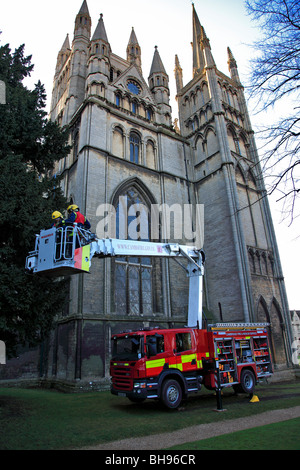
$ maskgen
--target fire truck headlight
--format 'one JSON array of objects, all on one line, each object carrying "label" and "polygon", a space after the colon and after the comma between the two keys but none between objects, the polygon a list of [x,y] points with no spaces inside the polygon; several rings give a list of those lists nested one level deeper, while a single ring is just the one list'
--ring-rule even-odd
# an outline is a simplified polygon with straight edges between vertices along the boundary
[{"label": "fire truck headlight", "polygon": [[142,389],[146,388],[146,383],[142,382],[135,382],[134,385],[134,389],[135,389],[144,388]]}]

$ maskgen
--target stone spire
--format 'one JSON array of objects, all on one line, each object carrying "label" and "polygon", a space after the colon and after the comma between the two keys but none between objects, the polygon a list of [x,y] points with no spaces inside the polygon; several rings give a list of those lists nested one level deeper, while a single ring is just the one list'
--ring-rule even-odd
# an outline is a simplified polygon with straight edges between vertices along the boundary
[{"label": "stone spire", "polygon": [[229,47],[227,48],[228,60],[228,68],[232,79],[239,83],[240,83],[240,79],[239,77],[237,64],[235,59]]},{"label": "stone spire", "polygon": [[203,27],[201,25],[201,36],[200,41],[201,49],[204,59],[204,64],[206,68],[210,67],[214,67],[215,68],[216,66],[211,50],[210,42],[207,36]]},{"label": "stone spire", "polygon": [[64,52],[70,50],[69,34],[68,33],[63,44],[60,52]]},{"label": "stone spire", "polygon": [[98,23],[92,38],[92,41],[101,40],[107,43],[109,42],[107,36],[104,24],[103,18],[103,14],[101,12],[100,17]]},{"label": "stone spire", "polygon": [[156,102],[159,106],[161,117],[161,124],[171,125],[171,108],[169,102],[170,91],[169,90],[169,78],[166,72],[156,45],[149,77],[148,80],[150,89],[153,95]]},{"label": "stone spire", "polygon": [[67,96],[63,124],[70,121],[71,117],[78,108],[84,99],[85,93],[86,65],[86,58],[88,53],[91,31],[91,19],[87,5],[86,0],[84,0],[80,9],[75,19],[74,34],[70,63],[69,75],[67,87]]},{"label": "stone spire", "polygon": [[57,58],[57,62],[56,67],[55,74],[59,73],[65,63],[71,52],[69,38],[69,36],[68,33],[61,48],[58,54]]},{"label": "stone spire", "polygon": [[174,68],[176,84],[177,93],[181,92],[180,91],[183,87],[183,75],[179,60],[177,55],[175,55],[175,70]]},{"label": "stone spire", "polygon": [[76,17],[75,23],[74,34],[74,40],[82,38],[85,39],[89,40],[90,39],[91,31],[91,19],[88,8],[86,0],[84,0],[79,12]]},{"label": "stone spire", "polygon": [[91,55],[94,55],[108,58],[111,52],[111,48],[108,40],[104,23],[103,18],[103,14],[100,14],[100,17],[96,28],[91,40],[91,45],[90,47]]},{"label": "stone spire", "polygon": [[107,36],[102,14],[100,14],[99,20],[91,40],[89,48],[89,54],[86,85],[87,94],[95,94],[93,83],[103,84],[107,85],[110,80],[111,65],[110,61],[111,57],[111,47]]},{"label": "stone spire", "polygon": [[86,0],[84,0],[82,5],[78,14],[81,15],[86,15],[90,16],[89,13],[89,12]]},{"label": "stone spire", "polygon": [[154,74],[163,74],[167,76],[165,69],[159,54],[157,46],[155,46],[155,50],[154,54],[151,68],[149,77]]},{"label": "stone spire", "polygon": [[141,48],[140,48],[133,26],[132,29],[130,37],[127,48],[127,61],[131,64],[135,64],[139,67],[141,68]]},{"label": "stone spire", "polygon": [[200,45],[201,37],[201,25],[198,16],[194,7],[194,4],[192,4],[193,12],[193,41],[192,45],[193,49],[193,76],[194,76],[198,73],[202,72],[205,64],[202,50]]}]

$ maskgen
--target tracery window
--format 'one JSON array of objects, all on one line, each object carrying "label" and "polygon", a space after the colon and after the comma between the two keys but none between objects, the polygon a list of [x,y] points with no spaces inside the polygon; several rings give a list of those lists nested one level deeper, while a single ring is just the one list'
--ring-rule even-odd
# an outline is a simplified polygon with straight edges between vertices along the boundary
[{"label": "tracery window", "polygon": [[139,135],[137,133],[133,132],[131,132],[130,137],[130,161],[135,163],[139,163],[140,148],[141,144]]},{"label": "tracery window", "polygon": [[[117,313],[124,315],[150,314],[153,310],[153,305],[152,282],[153,272],[152,259],[149,257],[131,257],[116,258],[114,274],[115,282],[115,308]],[[142,241],[150,241],[150,218],[148,204],[135,187],[130,187],[119,195],[116,210],[116,234],[117,238]]]}]

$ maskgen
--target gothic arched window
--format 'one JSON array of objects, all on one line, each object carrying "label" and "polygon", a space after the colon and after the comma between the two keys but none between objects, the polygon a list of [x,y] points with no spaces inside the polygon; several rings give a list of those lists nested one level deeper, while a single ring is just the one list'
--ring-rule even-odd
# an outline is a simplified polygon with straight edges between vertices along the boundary
[{"label": "gothic arched window", "polygon": [[[153,312],[153,270],[152,259],[149,257],[130,257],[115,258],[114,280],[115,286],[115,294],[114,296],[116,312],[120,314],[136,315],[143,314],[149,314]],[[135,186],[130,186],[119,194],[116,203],[116,238],[143,241],[150,241],[150,209],[149,204]]]},{"label": "gothic arched window", "polygon": [[132,101],[132,104],[131,108],[133,113],[136,114],[137,114],[138,108],[137,102],[136,101]]},{"label": "gothic arched window", "polygon": [[146,116],[149,121],[151,121],[152,117],[152,113],[151,109],[147,108],[146,112]]},{"label": "gothic arched window", "polygon": [[112,66],[110,69],[110,81],[112,82],[114,79],[114,69]]},{"label": "gothic arched window", "polygon": [[121,95],[118,93],[117,93],[115,98],[116,102],[116,106],[119,107],[121,106]]},{"label": "gothic arched window", "polygon": [[140,145],[141,145],[140,140],[140,138],[138,134],[134,132],[131,132],[130,137],[130,161],[135,163],[139,163]]},{"label": "gothic arched window", "polygon": [[113,129],[112,140],[112,153],[117,156],[123,158],[124,156],[124,136],[122,128],[121,129],[118,125]]}]

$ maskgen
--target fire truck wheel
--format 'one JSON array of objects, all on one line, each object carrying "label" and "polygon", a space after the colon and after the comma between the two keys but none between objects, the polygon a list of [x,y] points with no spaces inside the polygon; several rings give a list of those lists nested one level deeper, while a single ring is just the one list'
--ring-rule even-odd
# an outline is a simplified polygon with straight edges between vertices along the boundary
[{"label": "fire truck wheel", "polygon": [[240,382],[241,388],[244,393],[251,393],[254,391],[255,385],[255,378],[254,374],[251,370],[247,369],[243,369],[241,373]]},{"label": "fire truck wheel", "polygon": [[163,383],[161,398],[162,401],[166,407],[174,409],[178,407],[180,404],[182,400],[182,389],[180,385],[177,380],[171,379],[167,380]]}]

